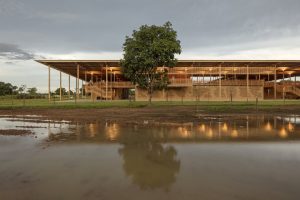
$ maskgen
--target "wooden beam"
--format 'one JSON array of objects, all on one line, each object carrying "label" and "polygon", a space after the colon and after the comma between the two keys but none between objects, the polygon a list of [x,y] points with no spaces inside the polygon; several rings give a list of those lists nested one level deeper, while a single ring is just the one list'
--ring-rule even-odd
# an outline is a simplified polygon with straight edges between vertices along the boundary
[{"label": "wooden beam", "polygon": [[77,71],[76,84],[76,98],[79,98],[79,74],[80,70],[79,72],[80,68],[79,70],[80,66],[78,64],[77,66]]},{"label": "wooden beam", "polygon": [[221,74],[222,76],[221,71],[221,65],[223,64],[220,64],[219,67],[219,98],[222,99],[221,94],[221,86],[222,88],[221,83],[221,78],[222,80]]},{"label": "wooden beam", "polygon": [[108,91],[108,73],[107,66],[108,68],[107,64],[105,68],[106,68],[106,84],[105,95],[107,101]]},{"label": "wooden beam", "polygon": [[62,73],[60,70],[60,101],[62,101]]},{"label": "wooden beam", "polygon": [[70,74],[68,77],[68,97],[70,100]]},{"label": "wooden beam", "polygon": [[274,71],[274,99],[277,99],[277,77],[276,70],[276,66],[275,64]]},{"label": "wooden beam", "polygon": [[246,91],[247,95],[246,93],[247,99],[247,103],[249,99],[249,66],[247,63],[247,69],[246,78],[247,85],[246,88],[247,86]]},{"label": "wooden beam", "polygon": [[[85,70],[85,86],[87,83],[87,72]],[[86,90],[84,90],[85,97],[85,99],[87,95],[86,94]]]},{"label": "wooden beam", "polygon": [[51,82],[50,77],[50,72],[51,74],[50,70],[50,66],[48,66],[48,99],[50,103],[51,99],[51,92],[50,85],[51,83],[50,80]]}]

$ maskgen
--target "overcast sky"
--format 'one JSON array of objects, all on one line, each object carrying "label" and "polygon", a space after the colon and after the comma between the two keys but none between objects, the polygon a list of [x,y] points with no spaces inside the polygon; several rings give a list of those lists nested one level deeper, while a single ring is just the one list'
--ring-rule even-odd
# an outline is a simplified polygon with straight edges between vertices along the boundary
[{"label": "overcast sky", "polygon": [[[130,35],[133,30],[144,24],[152,24],[161,25],[167,21],[171,22],[178,33],[178,37],[182,45],[182,54],[177,58],[186,59],[300,59],[300,0],[295,0],[0,0],[0,81],[10,82],[18,86],[25,84],[29,87],[38,86],[39,90],[45,92],[47,87],[47,68],[33,61],[33,59],[43,58],[52,59],[120,59],[122,55],[122,45],[126,35]],[[58,73],[53,70],[52,77],[52,89],[59,87]],[[67,86],[67,77],[63,76],[64,82]]]}]

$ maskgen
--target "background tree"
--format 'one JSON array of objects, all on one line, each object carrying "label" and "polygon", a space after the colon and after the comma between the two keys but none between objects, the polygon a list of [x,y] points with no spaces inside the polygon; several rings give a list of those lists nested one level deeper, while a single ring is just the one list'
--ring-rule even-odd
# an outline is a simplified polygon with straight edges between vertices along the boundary
[{"label": "background tree", "polygon": [[15,94],[18,87],[16,86],[14,86],[10,83],[0,82],[0,96],[9,95]]},{"label": "background tree", "polygon": [[21,94],[23,94],[24,96],[26,89],[26,85],[21,85],[18,89],[18,93]]},{"label": "background tree", "polygon": [[[64,88],[62,88],[62,95],[67,95],[68,94],[66,89]],[[60,88],[57,88],[55,91],[56,96],[57,95],[60,95]]]},{"label": "background tree", "polygon": [[31,87],[33,88],[29,88],[27,89],[27,93],[31,96],[36,96],[37,94],[37,88],[35,87]]},{"label": "background tree", "polygon": [[135,84],[142,88],[147,90],[149,98],[149,102],[151,103],[153,91],[158,89],[162,89],[166,88],[169,82],[166,69],[158,72],[157,67],[172,67],[176,65],[177,61],[175,54],[181,54],[181,47],[180,42],[177,38],[177,32],[172,28],[172,24],[170,22],[166,22],[163,26],[158,26],[154,25],[150,26],[146,25],[141,26],[138,31],[134,30],[131,37],[126,36],[125,42],[123,45],[124,56],[121,62],[122,69],[125,77]]}]

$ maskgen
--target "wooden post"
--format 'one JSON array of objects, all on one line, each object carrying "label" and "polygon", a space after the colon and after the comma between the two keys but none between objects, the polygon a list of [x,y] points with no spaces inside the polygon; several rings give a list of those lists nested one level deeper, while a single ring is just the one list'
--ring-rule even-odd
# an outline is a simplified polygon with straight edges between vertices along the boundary
[{"label": "wooden post", "polygon": [[106,64],[106,82],[105,86],[106,84],[105,93],[106,94],[105,97],[107,101],[108,91],[108,74],[107,67],[108,67]]},{"label": "wooden post", "polygon": [[247,103],[249,99],[249,65],[247,65],[247,69],[246,80],[246,85],[247,83],[246,89],[246,91],[247,95],[246,93],[247,99]]},{"label": "wooden post", "polygon": [[110,70],[110,79],[111,85],[110,83],[111,87],[111,91],[110,89],[111,93],[111,101],[113,98],[113,82],[112,78],[113,80],[112,73],[112,67]]},{"label": "wooden post", "polygon": [[277,82],[276,84],[277,80],[276,68],[276,64],[274,70],[274,99],[277,99]]},{"label": "wooden post", "polygon": [[80,68],[79,70],[79,65],[77,65],[77,71],[76,84],[76,98],[79,98],[79,72]]},{"label": "wooden post", "polygon": [[83,80],[81,80],[81,95],[83,99]]},{"label": "wooden post", "polygon": [[51,82],[50,77],[50,66],[48,66],[48,99],[50,103],[51,99],[51,92],[50,85],[51,84],[50,80]]},{"label": "wooden post", "polygon": [[60,70],[60,101],[62,101],[62,74]]},{"label": "wooden post", "polygon": [[286,70],[282,70],[283,72],[283,90],[282,93],[284,102],[285,100],[285,86],[286,88],[285,79],[284,81],[285,77],[284,71]]},{"label": "wooden post", "polygon": [[[85,70],[85,85],[87,85],[87,72]],[[86,89],[84,89],[85,99],[87,95],[86,94]]]},{"label": "wooden post", "polygon": [[70,74],[68,77],[68,97],[70,100]]},{"label": "wooden post", "polygon": [[219,97],[221,101],[221,78],[222,80],[221,73],[221,63],[219,66]]}]

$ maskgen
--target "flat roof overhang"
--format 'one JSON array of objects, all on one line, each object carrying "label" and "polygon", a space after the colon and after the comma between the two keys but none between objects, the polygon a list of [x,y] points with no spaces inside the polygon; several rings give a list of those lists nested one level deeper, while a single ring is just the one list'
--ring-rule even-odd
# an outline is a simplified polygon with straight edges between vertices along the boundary
[{"label": "flat roof overhang", "polygon": [[[120,74],[120,60],[35,60],[38,62],[45,65],[72,76],[77,77],[77,65],[80,69],[79,79],[84,80],[86,75],[89,82],[92,75],[97,76],[101,76],[101,74],[105,74],[105,67],[109,67],[109,73],[115,73]],[[176,67],[186,67],[184,68],[193,67],[206,67],[213,68],[221,66],[224,67],[247,67],[245,66],[254,67],[277,67],[280,75],[281,69],[285,69],[294,71],[292,75],[300,75],[300,60],[178,60]]]}]

